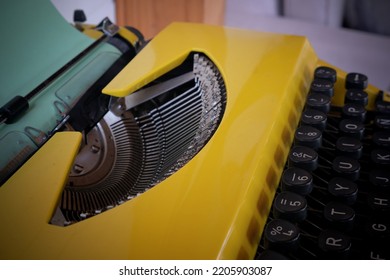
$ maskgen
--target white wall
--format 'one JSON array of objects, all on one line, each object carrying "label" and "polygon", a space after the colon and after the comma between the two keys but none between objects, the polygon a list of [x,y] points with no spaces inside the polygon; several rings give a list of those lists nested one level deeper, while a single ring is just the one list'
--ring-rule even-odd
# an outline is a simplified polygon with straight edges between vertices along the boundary
[{"label": "white wall", "polygon": [[[341,22],[341,14],[343,10],[344,0],[284,0],[284,12],[286,17],[299,19],[318,23],[329,26],[340,26]],[[99,22],[105,17],[109,17],[111,21],[116,22],[115,11],[115,0],[50,0],[56,7],[68,22],[73,22],[73,11],[76,9],[83,9],[86,15],[88,23],[95,24]],[[278,16],[278,4],[279,0],[226,0],[226,13],[225,18],[229,19],[232,15],[237,13],[245,15],[245,14],[262,16]]]},{"label": "white wall", "polygon": [[[302,20],[319,24],[326,26],[340,27],[342,22],[342,15],[344,11],[344,6],[345,0],[284,0],[282,5],[284,17],[289,18]],[[262,17],[260,16],[278,16],[279,9],[278,4],[281,0],[226,0],[226,15],[225,19],[228,21],[231,17],[235,17],[236,14],[242,14],[243,18],[246,15]]]},{"label": "white wall", "polygon": [[85,13],[87,18],[87,23],[96,24],[106,17],[109,17],[110,21],[116,22],[115,11],[115,0],[50,0],[56,7],[65,19],[69,22],[73,22],[73,14],[74,10],[78,9],[82,9]]},{"label": "white wall", "polygon": [[315,23],[318,23],[322,25],[336,27],[340,27],[342,23],[345,1],[343,0],[317,0],[315,1],[311,0],[284,0],[284,16],[286,17],[293,18]]},{"label": "white wall", "polygon": [[244,16],[247,14],[251,15],[264,16],[277,16],[278,12],[277,5],[277,0],[226,0],[226,9],[225,20],[229,20],[232,17],[237,14],[241,14]]}]

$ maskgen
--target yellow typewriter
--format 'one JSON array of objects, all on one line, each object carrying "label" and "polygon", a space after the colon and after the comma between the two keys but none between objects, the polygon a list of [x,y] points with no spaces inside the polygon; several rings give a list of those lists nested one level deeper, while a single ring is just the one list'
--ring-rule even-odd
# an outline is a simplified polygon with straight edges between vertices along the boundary
[{"label": "yellow typewriter", "polygon": [[[390,103],[386,93],[369,84],[365,75],[360,73],[347,73],[319,59],[306,38],[187,23],[174,23],[148,42],[135,29],[116,26],[106,19],[96,26],[68,25],[47,1],[39,1],[39,8],[20,1],[8,1],[14,4],[1,4],[4,21],[15,27],[2,48],[0,115],[0,259],[310,259],[383,259],[389,257],[390,207]],[[19,13],[30,22],[29,26],[17,25]]]}]

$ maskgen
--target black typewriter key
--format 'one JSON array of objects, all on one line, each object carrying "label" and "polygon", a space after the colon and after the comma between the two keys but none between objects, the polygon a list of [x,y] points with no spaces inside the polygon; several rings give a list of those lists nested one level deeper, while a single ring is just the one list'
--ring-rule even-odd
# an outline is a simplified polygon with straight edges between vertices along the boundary
[{"label": "black typewriter key", "polygon": [[266,249],[272,249],[281,252],[287,252],[294,251],[298,248],[299,244],[299,240],[300,234],[298,228],[292,223],[288,221],[281,219],[275,219],[270,221],[265,228],[265,237],[264,244]]},{"label": "black typewriter key", "polygon": [[389,252],[382,249],[386,248],[386,249],[390,247],[390,219],[382,217],[371,217],[365,226],[366,240],[365,241],[368,246],[368,256],[365,258],[374,259],[388,259],[389,255]]},{"label": "black typewriter key", "polygon": [[311,173],[306,170],[296,167],[292,167],[285,170],[282,175],[281,183],[281,187],[282,191],[289,191],[303,195],[306,195],[312,192],[313,186],[313,177]]},{"label": "black typewriter key", "polygon": [[333,160],[332,167],[337,177],[338,176],[339,176],[350,179],[350,180],[354,181],[358,179],[360,174],[360,166],[359,162],[355,159],[354,159],[347,157],[342,156],[338,156]]},{"label": "black typewriter key", "polygon": [[386,191],[390,191],[390,173],[388,170],[380,169],[370,170],[369,178],[370,182],[375,186],[380,188]]},{"label": "black typewriter key", "polygon": [[322,79],[332,81],[330,82],[335,83],[337,79],[337,73],[335,69],[325,66],[320,66],[316,68],[314,72],[314,78],[317,79]]},{"label": "black typewriter key", "polygon": [[365,257],[364,255],[363,259],[378,260],[387,260],[390,258],[389,254],[390,255],[387,249],[387,246],[385,246],[382,244],[383,245],[378,245],[374,246],[367,251]]},{"label": "black typewriter key", "polygon": [[355,138],[349,137],[341,137],[337,139],[336,144],[336,150],[338,155],[341,155],[351,157],[357,159],[361,158],[363,149],[363,146],[360,140]]},{"label": "black typewriter key", "polygon": [[345,99],[345,103],[348,103],[359,104],[363,106],[366,106],[368,103],[368,95],[365,91],[357,89],[351,89],[346,91]]},{"label": "black typewriter key", "polygon": [[377,112],[382,114],[386,114],[389,115],[390,113],[390,102],[383,101],[381,100],[377,100],[375,103],[375,107]]},{"label": "black typewriter key", "polygon": [[310,93],[319,93],[324,94],[330,97],[332,97],[334,94],[334,85],[331,81],[322,79],[315,79],[311,84],[310,89]]},{"label": "black typewriter key", "polygon": [[349,73],[346,75],[345,84],[345,88],[348,89],[362,89],[362,90],[366,88],[368,84],[368,79],[366,75],[359,73]]},{"label": "black typewriter key", "polygon": [[352,181],[349,180],[341,177],[335,177],[330,180],[328,184],[328,192],[336,199],[340,201],[349,205],[351,205],[355,202],[357,198],[358,188],[357,184]]},{"label": "black typewriter key", "polygon": [[383,115],[381,116],[376,116],[374,120],[374,122],[375,126],[379,129],[385,129],[383,130],[390,129],[390,115]]},{"label": "black typewriter key", "polygon": [[378,166],[389,166],[390,164],[390,149],[375,149],[371,151],[371,160]]},{"label": "black typewriter key", "polygon": [[289,166],[293,166],[302,168],[304,169],[313,171],[313,170],[317,169],[318,165],[318,156],[317,152],[313,149],[308,147],[300,146],[293,146],[290,151],[288,158],[288,162]]},{"label": "black typewriter key", "polygon": [[276,251],[272,250],[264,250],[261,254],[256,257],[256,260],[288,260],[288,258],[284,255]]},{"label": "black typewriter key", "polygon": [[379,132],[375,132],[372,137],[374,144],[380,147],[390,147],[390,131],[381,131]]},{"label": "black typewriter key", "polygon": [[388,239],[388,242],[390,242],[390,219],[386,219],[382,217],[372,217],[367,223],[365,228],[367,235],[371,238],[373,243],[381,243],[385,240],[383,239]]},{"label": "black typewriter key", "polygon": [[331,98],[328,96],[324,94],[318,93],[311,93],[307,98],[306,102],[306,106],[307,108],[317,110],[322,112],[327,113],[330,111],[331,103]]},{"label": "black typewriter key", "polygon": [[347,103],[349,104],[345,104],[342,109],[342,117],[346,119],[354,119],[362,122],[365,120],[366,116],[366,111],[363,105],[351,103]]},{"label": "black typewriter key", "polygon": [[323,257],[331,258],[340,259],[347,257],[350,251],[351,245],[351,241],[350,237],[338,231],[334,230],[323,230],[319,236],[318,241],[318,245],[324,254],[323,253]]},{"label": "black typewriter key", "polygon": [[339,202],[329,202],[324,208],[324,218],[329,222],[329,226],[332,227],[342,230],[350,230],[353,228],[353,224],[355,219],[355,211],[350,207],[346,205]]},{"label": "black typewriter key", "polygon": [[390,196],[389,194],[381,193],[369,193],[367,199],[369,207],[375,211],[382,212],[386,212],[388,215],[388,213],[390,210]]},{"label": "black typewriter key", "polygon": [[325,129],[327,118],[326,114],[321,111],[310,109],[306,109],[302,114],[301,119],[301,123],[302,125],[306,125],[314,127],[322,131]]},{"label": "black typewriter key", "polygon": [[364,125],[360,122],[356,120],[352,119],[343,119],[345,120],[341,120],[339,126],[340,134],[344,136],[353,137],[358,139],[362,139],[364,134]]},{"label": "black typewriter key", "polygon": [[274,201],[273,208],[273,214],[275,218],[288,220],[292,222],[300,222],[306,219],[307,213],[307,204],[306,199],[302,196],[298,194],[291,192],[285,191],[278,194]]},{"label": "black typewriter key", "polygon": [[297,145],[300,145],[308,147],[315,149],[317,149],[321,146],[322,142],[322,135],[321,131],[313,127],[305,125],[301,125],[303,126],[298,127],[295,133],[294,143]]}]

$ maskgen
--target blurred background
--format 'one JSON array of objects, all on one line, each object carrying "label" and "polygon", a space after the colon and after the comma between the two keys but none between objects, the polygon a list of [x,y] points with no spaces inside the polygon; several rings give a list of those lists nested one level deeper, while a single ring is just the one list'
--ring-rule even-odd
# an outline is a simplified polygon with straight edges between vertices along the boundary
[{"label": "blurred background", "polygon": [[172,21],[183,21],[198,22],[270,32],[301,35],[308,37],[319,57],[347,71],[353,71],[366,73],[374,85],[386,90],[390,89],[390,23],[390,0],[51,0],[67,21],[72,22],[74,9],[81,9],[85,12],[88,23],[98,23],[106,16],[119,25],[127,25],[135,27],[142,31],[146,38],[150,38],[154,36]]},{"label": "blurred background", "polygon": [[132,25],[148,32],[147,36],[151,37],[158,33],[165,25],[172,21],[190,21],[220,24],[229,24],[231,17],[239,15],[244,17],[248,15],[290,18],[327,26],[348,28],[390,36],[390,0],[385,0],[51,0],[68,21],[73,21],[73,9],[82,9],[86,12],[88,23],[98,23],[103,17],[107,16],[113,21],[120,25]]}]

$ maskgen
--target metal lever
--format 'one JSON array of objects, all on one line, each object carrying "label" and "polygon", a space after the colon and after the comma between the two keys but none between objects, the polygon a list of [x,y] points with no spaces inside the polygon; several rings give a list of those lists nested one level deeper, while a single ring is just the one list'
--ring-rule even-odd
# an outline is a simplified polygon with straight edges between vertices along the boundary
[{"label": "metal lever", "polygon": [[6,123],[7,124],[13,123],[16,119],[22,115],[29,108],[29,104],[28,101],[25,97],[20,96],[16,96],[12,99],[1,108],[0,109],[0,124]]}]

